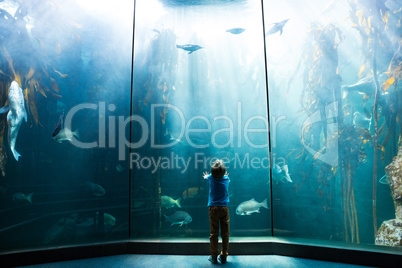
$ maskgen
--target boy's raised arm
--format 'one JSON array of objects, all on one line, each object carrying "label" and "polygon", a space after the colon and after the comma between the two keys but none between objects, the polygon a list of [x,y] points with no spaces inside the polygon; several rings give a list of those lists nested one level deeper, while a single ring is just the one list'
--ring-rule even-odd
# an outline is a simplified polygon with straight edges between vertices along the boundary
[{"label": "boy's raised arm", "polygon": [[209,175],[209,174],[206,170],[204,173],[203,171],[203,177],[205,181]]}]

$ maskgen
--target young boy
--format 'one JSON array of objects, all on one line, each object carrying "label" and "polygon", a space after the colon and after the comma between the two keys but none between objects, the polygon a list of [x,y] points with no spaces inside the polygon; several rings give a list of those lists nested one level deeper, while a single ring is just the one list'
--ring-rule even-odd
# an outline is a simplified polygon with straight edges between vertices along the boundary
[{"label": "young boy", "polygon": [[[223,161],[218,158],[211,167],[211,175],[206,172],[203,173],[203,178],[209,181],[209,198],[208,202],[210,226],[210,248],[211,256],[207,259],[213,263],[217,263],[217,258],[222,263],[226,263],[228,252],[230,230],[229,232],[229,210],[228,206],[229,200],[229,196],[228,192],[230,180]],[[221,227],[222,250],[219,256],[218,246],[219,226],[219,222]]]}]

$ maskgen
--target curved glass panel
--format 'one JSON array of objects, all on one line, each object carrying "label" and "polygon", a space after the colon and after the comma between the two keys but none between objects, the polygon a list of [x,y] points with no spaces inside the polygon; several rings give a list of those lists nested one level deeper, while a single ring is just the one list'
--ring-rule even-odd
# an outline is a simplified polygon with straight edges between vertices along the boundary
[{"label": "curved glass panel", "polygon": [[0,1],[0,106],[8,105],[9,109],[1,108],[0,136],[2,144],[0,148],[0,232],[1,250],[20,248],[44,247],[128,238],[128,166],[118,161],[117,138],[117,124],[113,125],[117,116],[129,117],[131,56],[133,5],[130,1],[118,1],[112,5],[89,1],[39,1],[4,1]]},{"label": "curved glass panel", "polygon": [[[209,237],[209,222],[207,205],[209,185],[202,177],[204,171],[210,172],[210,167],[214,159],[220,158],[224,160],[231,179],[229,192],[230,198],[231,236],[270,236],[270,214],[268,136],[266,95],[261,3],[254,1],[196,1],[183,4],[178,1],[138,1],[136,6],[134,78],[133,99],[133,114],[139,118],[133,121],[133,149],[130,156],[130,164],[132,168],[133,192],[132,237]],[[238,206],[246,201],[252,205],[243,213],[237,211]]]}]

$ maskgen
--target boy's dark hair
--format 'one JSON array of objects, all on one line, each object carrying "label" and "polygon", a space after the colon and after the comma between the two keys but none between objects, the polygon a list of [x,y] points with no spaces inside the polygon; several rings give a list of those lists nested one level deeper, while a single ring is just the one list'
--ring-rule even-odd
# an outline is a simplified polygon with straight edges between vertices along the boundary
[{"label": "boy's dark hair", "polygon": [[212,164],[211,169],[211,171],[212,177],[217,178],[221,178],[225,175],[226,171],[226,169],[223,160],[219,159],[218,159]]}]

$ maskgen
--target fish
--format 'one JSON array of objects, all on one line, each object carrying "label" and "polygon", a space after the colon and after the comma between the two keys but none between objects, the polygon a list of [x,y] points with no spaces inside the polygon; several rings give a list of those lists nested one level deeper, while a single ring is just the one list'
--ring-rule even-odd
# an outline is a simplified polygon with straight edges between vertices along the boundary
[{"label": "fish", "polygon": [[269,35],[275,34],[275,33],[279,31],[281,36],[283,29],[283,28],[288,21],[290,19],[286,19],[284,20],[276,23],[272,23],[275,24],[266,32],[266,36]]},{"label": "fish", "polygon": [[[183,133],[171,133],[170,134],[168,130],[164,133],[164,140],[168,142],[172,145],[178,145],[186,147],[203,146],[204,146],[209,143],[210,143],[210,139],[197,135],[198,136],[192,135],[193,136],[184,137]],[[227,159],[224,159],[225,163],[226,163],[230,162],[234,160],[234,155],[229,152],[225,151],[222,151],[217,153],[223,157],[227,157]],[[215,156],[218,157],[220,156]]]},{"label": "fish", "polygon": [[197,195],[198,195],[200,188],[196,187],[192,187],[190,188],[189,188],[184,191],[183,190],[182,197],[183,199],[190,198],[192,198],[196,196]]},{"label": "fish", "polygon": [[15,193],[12,197],[12,200],[16,203],[21,203],[25,202],[25,200],[32,204],[32,199],[33,193],[30,193],[28,196],[23,193],[19,192]]},{"label": "fish", "polygon": [[179,223],[180,227],[191,222],[192,222],[192,218],[187,212],[183,211],[178,211],[169,216],[167,216],[164,214],[163,214],[166,222],[171,222],[171,226],[172,226]]},{"label": "fish", "polygon": [[119,163],[116,167],[116,169],[119,173],[120,172],[124,171],[124,167],[120,164]]},{"label": "fish", "polygon": [[288,165],[284,165],[282,168],[283,172],[284,170],[284,175],[287,182],[293,183],[293,182],[290,177],[290,175],[288,171]]},{"label": "fish", "polygon": [[387,175],[384,175],[384,176],[380,178],[379,183],[384,184],[389,184],[389,182],[387,178]]},{"label": "fish", "polygon": [[[106,213],[103,213],[104,219],[104,225],[115,226],[116,220],[116,218],[110,214]],[[96,213],[96,217],[98,220],[99,216],[99,212]]]},{"label": "fish", "polygon": [[116,220],[117,219],[113,216],[107,213],[104,213],[104,224],[107,225],[115,226]]},{"label": "fish", "polygon": [[394,12],[395,13],[396,13],[395,11],[400,11],[401,8],[400,4],[398,0],[387,0],[386,2],[385,0],[385,5],[389,10],[393,10]]},{"label": "fish", "polygon": [[[375,92],[375,83],[374,78],[372,75],[361,79],[357,82],[355,84],[349,85],[342,85],[341,88],[343,96],[343,98],[346,98],[352,92],[356,92],[360,94],[365,94],[370,96],[374,94]],[[383,84],[388,78],[388,76],[384,73],[382,73],[378,75],[379,84]]]},{"label": "fish", "polygon": [[225,31],[233,34],[237,34],[235,35],[243,33],[246,29],[242,28],[233,28]]},{"label": "fish", "polygon": [[75,236],[75,232],[78,218],[78,213],[74,213],[70,215],[59,219],[46,233],[44,239],[43,243],[59,243],[64,241],[70,239]]},{"label": "fish", "polygon": [[100,185],[92,182],[87,181],[89,182],[85,182],[83,188],[84,186],[84,189],[91,193],[93,195],[97,197],[99,197],[104,196],[106,192],[104,188]]},{"label": "fish", "polygon": [[204,47],[198,46],[200,45],[187,44],[185,45],[176,45],[176,47],[182,49],[186,51],[190,51],[189,52],[188,54],[191,54],[196,51],[203,48]]},{"label": "fish", "polygon": [[56,124],[54,129],[52,133],[52,138],[58,135],[60,131],[62,128],[63,123],[64,111],[63,111],[61,115],[57,124]]},{"label": "fish", "polygon": [[[96,223],[96,222],[95,218],[91,217],[89,218],[80,218],[77,222],[76,228],[77,227],[90,227],[95,225]],[[98,217],[98,211],[97,213],[97,219]]]},{"label": "fish", "polygon": [[[272,169],[272,179],[275,184],[282,183],[287,183],[285,182],[293,183],[292,178],[291,180],[290,175],[288,172],[288,165],[283,165],[283,167],[275,163]],[[268,182],[267,185],[269,182],[268,180]]]},{"label": "fish", "polygon": [[185,139],[181,138],[180,140],[178,136],[176,139],[176,137],[170,134],[165,134],[165,139],[169,141],[172,141],[173,144],[179,144],[189,147],[191,146],[188,142],[187,143]]},{"label": "fish", "polygon": [[64,128],[60,130],[56,136],[52,137],[54,140],[60,143],[62,143],[62,141],[70,141],[71,143],[73,136],[79,138],[79,134],[77,129],[75,132],[73,132],[68,128]]},{"label": "fish", "polygon": [[281,167],[277,164],[274,164],[273,169],[272,167],[273,174],[280,174],[282,171]]},{"label": "fish", "polygon": [[10,148],[14,156],[17,161],[21,155],[15,150],[15,146],[18,133],[23,119],[27,122],[27,112],[25,106],[25,102],[22,90],[17,82],[13,81],[9,89],[8,99],[8,104],[0,109],[0,114],[8,112],[7,116],[8,130],[8,135]]},{"label": "fish", "polygon": [[259,213],[261,207],[268,209],[267,200],[268,199],[266,199],[260,203],[259,203],[253,198],[249,200],[241,203],[240,203],[236,209],[236,214],[239,215],[250,215],[253,213]]},{"label": "fish", "polygon": [[171,208],[177,205],[177,207],[181,208],[180,202],[181,200],[181,198],[175,200],[172,198],[168,196],[161,196],[161,206],[165,208]]}]

